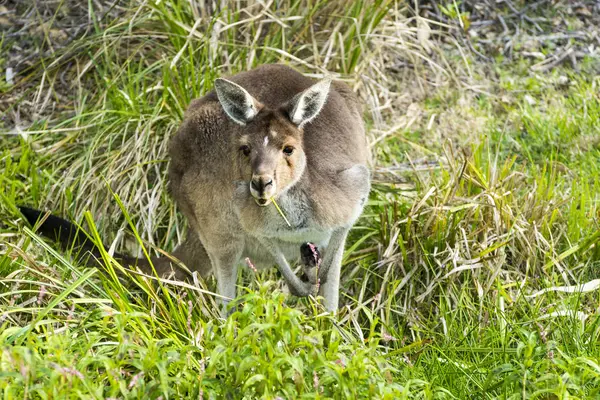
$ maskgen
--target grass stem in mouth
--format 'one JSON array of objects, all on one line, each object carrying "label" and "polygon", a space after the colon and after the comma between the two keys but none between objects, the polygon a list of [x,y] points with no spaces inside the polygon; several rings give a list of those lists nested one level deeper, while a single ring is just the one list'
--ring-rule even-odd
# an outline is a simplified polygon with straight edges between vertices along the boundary
[{"label": "grass stem in mouth", "polygon": [[291,226],[291,224],[290,223],[275,200],[274,197],[271,197],[271,200],[282,217],[285,221],[290,228]]}]

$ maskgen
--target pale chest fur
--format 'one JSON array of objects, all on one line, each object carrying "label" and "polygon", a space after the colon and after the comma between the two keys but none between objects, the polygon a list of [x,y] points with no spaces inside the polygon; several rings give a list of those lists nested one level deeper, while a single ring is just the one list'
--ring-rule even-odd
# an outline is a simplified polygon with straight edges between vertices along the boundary
[{"label": "pale chest fur", "polygon": [[285,218],[279,212],[274,204],[263,207],[257,206],[253,199],[245,194],[245,184],[240,184],[238,191],[238,206],[240,222],[243,229],[249,235],[260,239],[281,241],[299,245],[308,241],[324,245],[330,236],[332,229],[320,226],[315,219],[310,202],[302,191],[292,189],[278,197],[277,202]]},{"label": "pale chest fur", "polygon": [[290,262],[299,259],[301,244],[308,242],[314,243],[319,249],[323,250],[327,247],[333,230],[319,226],[315,219],[309,201],[301,191],[291,190],[279,197],[277,202],[287,220],[289,225],[278,211],[274,204],[263,207],[259,207],[246,193],[246,184],[239,184],[237,192],[238,217],[241,227],[245,234],[243,258],[248,257],[259,268],[269,267],[273,265],[274,261],[261,242],[267,242],[275,245]]}]

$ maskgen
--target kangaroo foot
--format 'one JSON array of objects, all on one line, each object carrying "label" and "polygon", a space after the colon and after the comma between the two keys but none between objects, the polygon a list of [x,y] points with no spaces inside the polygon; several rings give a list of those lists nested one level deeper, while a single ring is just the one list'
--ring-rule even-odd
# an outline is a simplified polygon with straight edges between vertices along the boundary
[{"label": "kangaroo foot", "polygon": [[314,244],[308,242],[301,245],[300,251],[301,255],[301,261],[303,269],[303,275],[301,279],[306,282],[308,282],[313,285],[317,285],[319,281],[318,274],[319,276],[319,268],[322,260],[321,255],[318,249]]}]

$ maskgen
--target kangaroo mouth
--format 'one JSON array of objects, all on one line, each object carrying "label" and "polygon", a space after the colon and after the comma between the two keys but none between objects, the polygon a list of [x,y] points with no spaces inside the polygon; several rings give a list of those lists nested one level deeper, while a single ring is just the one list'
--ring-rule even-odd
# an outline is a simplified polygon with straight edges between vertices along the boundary
[{"label": "kangaroo mouth", "polygon": [[254,199],[258,206],[264,207],[270,204],[271,200],[270,199],[262,198],[254,198]]},{"label": "kangaroo mouth", "polygon": [[[257,178],[253,177],[249,184],[250,194],[254,199],[257,205],[263,207],[267,206],[271,203],[276,191],[276,185],[275,178],[267,178],[261,177]],[[266,180],[268,179],[268,183]]]}]

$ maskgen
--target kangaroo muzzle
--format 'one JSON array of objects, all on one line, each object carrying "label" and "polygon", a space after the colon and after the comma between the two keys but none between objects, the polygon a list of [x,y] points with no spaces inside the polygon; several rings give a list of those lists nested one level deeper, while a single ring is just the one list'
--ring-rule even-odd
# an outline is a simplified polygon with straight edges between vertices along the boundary
[{"label": "kangaroo muzzle", "polygon": [[263,174],[261,175],[253,175],[250,184],[250,190],[252,195],[255,199],[258,205],[265,206],[269,204],[276,190],[276,185],[274,180],[272,176]]}]

